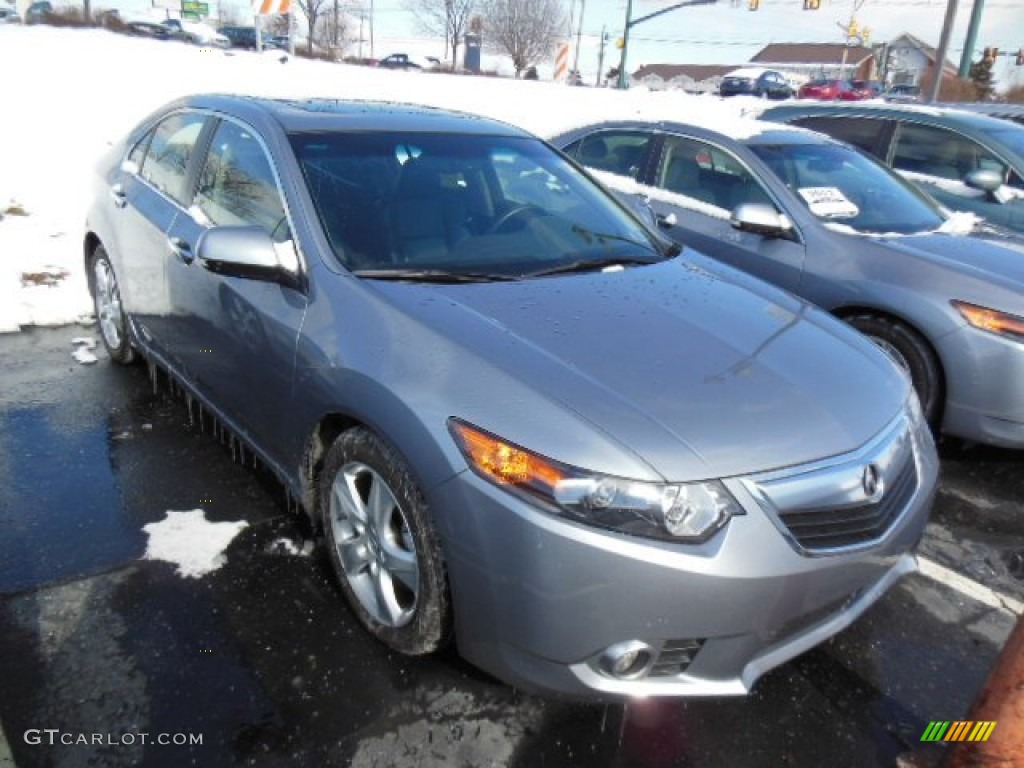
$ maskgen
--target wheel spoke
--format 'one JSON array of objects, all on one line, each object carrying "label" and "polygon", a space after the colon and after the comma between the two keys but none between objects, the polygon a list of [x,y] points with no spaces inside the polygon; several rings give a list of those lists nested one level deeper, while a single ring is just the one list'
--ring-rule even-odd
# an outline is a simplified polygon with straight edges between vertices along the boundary
[{"label": "wheel spoke", "polygon": [[395,598],[393,588],[389,574],[383,569],[378,569],[373,576],[374,594],[378,608],[379,616],[392,626],[396,626],[402,615],[402,611]]},{"label": "wheel spoke", "polygon": [[381,550],[384,567],[389,575],[401,582],[415,595],[418,591],[418,565],[415,553],[397,548],[392,543],[381,540]]},{"label": "wheel spoke", "polygon": [[377,474],[373,472],[371,486],[367,502],[368,521],[376,530],[378,538],[384,539],[390,526],[391,517],[397,507],[397,502],[384,480]]},{"label": "wheel spoke", "polygon": [[335,516],[339,519],[346,518],[351,526],[360,528],[364,527],[367,521],[366,509],[360,496],[357,484],[358,471],[352,470],[343,470],[338,476],[333,487],[333,499],[337,505]]}]

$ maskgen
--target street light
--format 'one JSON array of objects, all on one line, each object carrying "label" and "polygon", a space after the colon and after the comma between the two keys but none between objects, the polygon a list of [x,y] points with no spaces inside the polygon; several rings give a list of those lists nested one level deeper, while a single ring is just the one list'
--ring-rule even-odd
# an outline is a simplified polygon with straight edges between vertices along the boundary
[{"label": "street light", "polygon": [[683,7],[690,6],[716,4],[719,0],[686,0],[655,12],[632,20],[632,0],[627,0],[625,20],[622,42],[617,87],[621,89],[626,89],[626,66],[629,38],[629,32],[632,27],[663,14]]}]

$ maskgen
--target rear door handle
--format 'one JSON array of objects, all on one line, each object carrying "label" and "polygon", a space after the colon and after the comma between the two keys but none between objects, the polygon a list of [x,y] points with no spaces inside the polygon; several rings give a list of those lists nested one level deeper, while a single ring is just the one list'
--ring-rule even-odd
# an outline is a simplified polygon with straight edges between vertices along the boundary
[{"label": "rear door handle", "polygon": [[167,241],[169,249],[173,255],[177,257],[181,262],[187,265],[191,264],[194,259],[194,255],[190,244],[184,239],[177,237],[169,237]]},{"label": "rear door handle", "polygon": [[116,207],[121,208],[125,207],[127,203],[126,198],[126,194],[122,184],[118,182],[110,186],[109,193]]}]

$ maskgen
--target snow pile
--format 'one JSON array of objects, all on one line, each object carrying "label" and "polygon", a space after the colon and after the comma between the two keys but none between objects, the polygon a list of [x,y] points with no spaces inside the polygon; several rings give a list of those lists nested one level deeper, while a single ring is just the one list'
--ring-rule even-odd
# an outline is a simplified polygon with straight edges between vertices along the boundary
[{"label": "snow pile", "polygon": [[97,343],[95,339],[88,337],[77,337],[71,342],[74,347],[72,357],[81,364],[86,365],[97,363],[98,359],[92,351],[97,348]]},{"label": "snow pile", "polygon": [[163,521],[147,524],[142,528],[149,538],[144,559],[165,561],[177,565],[176,574],[186,578],[199,578],[222,567],[226,561],[225,550],[231,542],[249,524],[243,521],[214,523],[206,520],[202,508],[189,511],[168,511],[167,516]]},{"label": "snow pile", "polygon": [[315,546],[313,540],[301,540],[298,544],[286,537],[280,537],[269,543],[265,549],[266,554],[301,557],[308,557],[312,552]]}]

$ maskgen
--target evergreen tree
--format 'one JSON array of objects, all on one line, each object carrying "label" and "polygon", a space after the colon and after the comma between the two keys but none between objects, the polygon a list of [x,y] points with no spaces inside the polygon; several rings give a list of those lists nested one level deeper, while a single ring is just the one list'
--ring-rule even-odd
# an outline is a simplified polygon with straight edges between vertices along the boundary
[{"label": "evergreen tree", "polygon": [[995,59],[991,57],[984,57],[980,60],[972,64],[969,71],[969,78],[973,83],[977,92],[977,99],[981,101],[990,101],[993,97],[995,89],[995,81],[993,75],[993,71]]}]

